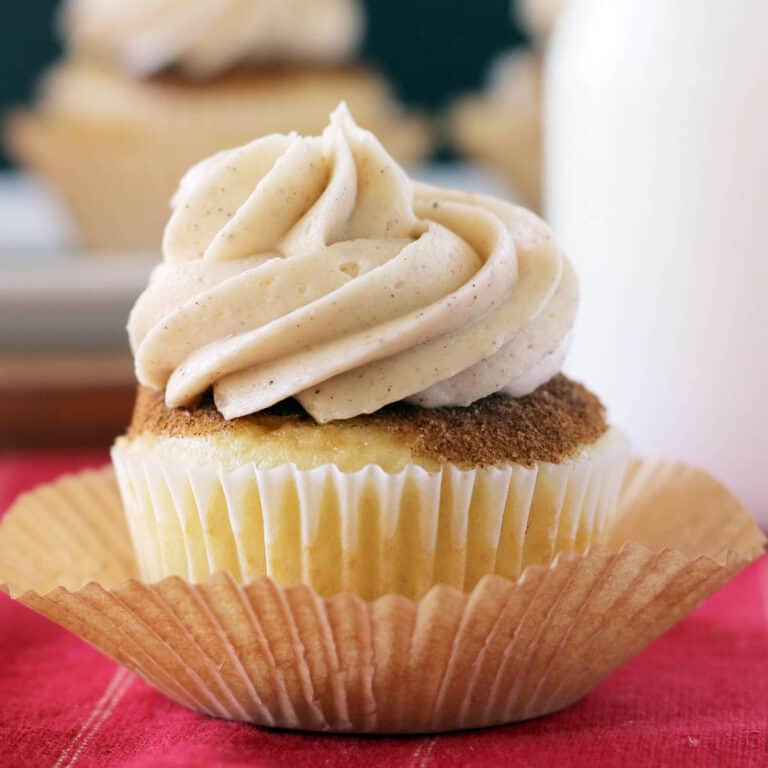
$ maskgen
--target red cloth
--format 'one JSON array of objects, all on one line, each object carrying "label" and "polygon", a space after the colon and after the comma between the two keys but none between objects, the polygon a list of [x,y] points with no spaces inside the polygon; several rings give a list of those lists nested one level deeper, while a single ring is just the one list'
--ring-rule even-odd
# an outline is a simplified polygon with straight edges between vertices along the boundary
[{"label": "red cloth", "polygon": [[[0,596],[0,767],[5,768],[90,768],[125,768],[279,766],[406,766],[413,768],[464,766],[667,766],[768,766],[768,628],[764,587],[768,585],[768,562],[764,559],[749,568],[693,614],[607,680],[582,703],[558,715],[515,726],[427,738],[345,737],[277,732],[208,718],[178,707],[74,637],[6,597]],[[0,510],[19,492],[63,472],[104,462],[105,455],[55,456],[13,457],[0,462]]]}]

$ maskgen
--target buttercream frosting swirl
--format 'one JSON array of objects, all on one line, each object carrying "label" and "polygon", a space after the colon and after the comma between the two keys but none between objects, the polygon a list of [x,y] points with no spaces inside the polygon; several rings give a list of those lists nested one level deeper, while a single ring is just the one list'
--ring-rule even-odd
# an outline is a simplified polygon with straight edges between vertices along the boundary
[{"label": "buttercream frosting swirl", "polygon": [[139,382],[164,391],[169,407],[188,405],[212,386],[217,407],[226,419],[257,412],[293,395],[319,423],[373,412],[389,403],[405,399],[425,407],[467,405],[494,392],[527,395],[559,371],[565,355],[577,305],[577,284],[571,265],[556,246],[547,226],[530,212],[497,199],[429,186],[410,180],[371,133],[358,127],[343,104],[336,110],[322,136],[272,135],[211,157],[191,169],[180,184],[163,241],[164,258],[132,311],[129,328]]},{"label": "buttercream frosting swirl", "polygon": [[238,63],[247,61],[274,62],[305,60],[316,62],[335,62],[349,57],[359,45],[363,30],[363,13],[355,0],[129,0],[70,0],[61,19],[65,37],[73,50],[114,60],[124,68],[138,75],[147,75],[173,65],[191,75],[206,76],[225,70]]}]

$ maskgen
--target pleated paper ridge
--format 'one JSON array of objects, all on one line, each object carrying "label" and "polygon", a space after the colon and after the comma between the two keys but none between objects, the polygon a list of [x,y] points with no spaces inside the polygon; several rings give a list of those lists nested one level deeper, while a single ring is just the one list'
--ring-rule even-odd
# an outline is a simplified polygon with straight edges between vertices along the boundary
[{"label": "pleated paper ridge", "polygon": [[469,592],[485,574],[515,579],[530,565],[548,563],[560,552],[582,552],[605,536],[616,502],[628,458],[626,441],[618,432],[599,443],[589,457],[556,464],[539,463],[530,468],[518,465],[467,470],[449,464],[436,473],[411,464],[399,473],[388,473],[374,465],[347,474],[331,464],[303,471],[291,464],[265,469],[248,464],[227,472],[218,465],[183,467],[172,459],[145,458],[144,453],[117,446],[112,454],[143,579],[153,582],[174,574],[198,584],[217,571],[227,571],[243,584],[265,575],[283,586],[308,584],[324,597],[348,590],[368,600],[394,592],[417,600],[438,582]]},{"label": "pleated paper ridge", "polygon": [[[529,566],[517,581],[488,574],[469,593],[441,584],[417,601],[391,594],[370,602],[347,592],[324,598],[306,584],[284,588],[264,576],[244,586],[227,573],[218,573],[198,585],[173,576],[149,585],[137,581],[111,469],[63,479],[21,498],[0,526],[0,578],[23,603],[74,632],[181,704],[211,715],[279,727],[326,731],[378,733],[437,732],[512,722],[559,710],[580,699],[611,671],[671,626],[761,552],[764,539],[733,497],[703,472],[658,462],[632,466],[624,489],[622,525],[637,536],[629,541],[619,531],[606,549],[594,549],[583,555],[562,554],[547,566]],[[658,549],[658,529],[671,529]],[[671,514],[678,524],[666,525]]]}]

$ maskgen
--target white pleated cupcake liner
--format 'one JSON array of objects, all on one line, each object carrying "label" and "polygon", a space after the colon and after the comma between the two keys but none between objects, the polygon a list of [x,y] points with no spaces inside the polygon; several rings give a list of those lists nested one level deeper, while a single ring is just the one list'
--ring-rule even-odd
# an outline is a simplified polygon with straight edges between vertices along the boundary
[{"label": "white pleated cupcake liner", "polygon": [[307,584],[324,596],[347,590],[369,600],[391,592],[419,599],[436,583],[470,591],[484,575],[494,574],[514,579],[529,565],[549,563],[558,552],[582,552],[603,538],[614,516],[618,494],[628,458],[628,444],[621,433],[610,432],[581,457],[558,464],[514,465],[467,470],[449,464],[434,473],[412,464],[396,474],[371,465],[356,472],[343,472],[331,464],[303,471],[290,463],[267,469],[248,464],[228,471],[217,465],[184,466],[175,456],[158,457],[124,440],[111,452],[141,573],[150,582],[173,574],[198,583],[217,571],[227,571],[242,583],[266,575],[282,586]]},{"label": "white pleated cupcake liner", "polygon": [[323,731],[374,733],[436,732],[513,722],[557,711],[579,700],[606,675],[681,618],[762,551],[764,539],[736,500],[705,473],[678,465],[655,463],[633,464],[625,485],[619,522],[606,544],[581,555],[563,553],[546,566],[531,566],[517,579],[486,575],[468,592],[437,585],[418,601],[391,594],[370,602],[347,592],[324,598],[308,585],[284,587],[264,576],[243,584],[221,572],[196,585],[174,575],[155,583],[140,582],[112,468],[65,478],[20,498],[0,525],[0,581],[19,601],[71,630],[181,704],[211,715],[270,726]]}]

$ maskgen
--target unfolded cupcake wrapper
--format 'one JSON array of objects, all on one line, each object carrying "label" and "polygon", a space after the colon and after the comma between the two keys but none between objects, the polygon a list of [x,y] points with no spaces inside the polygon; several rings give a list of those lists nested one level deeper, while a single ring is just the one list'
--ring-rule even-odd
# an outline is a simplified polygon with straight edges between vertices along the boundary
[{"label": "unfolded cupcake wrapper", "polygon": [[142,577],[150,582],[175,574],[199,583],[218,571],[226,571],[243,584],[266,575],[282,586],[306,584],[325,597],[347,590],[367,600],[394,593],[418,600],[438,583],[470,592],[484,576],[493,574],[516,580],[528,565],[550,563],[558,552],[582,552],[603,538],[615,516],[618,494],[628,459],[628,444],[622,434],[609,433],[584,457],[557,464],[515,465],[467,470],[448,464],[435,473],[412,464],[396,474],[372,465],[355,472],[343,472],[331,464],[304,471],[288,464],[262,470],[251,463],[229,471],[217,465],[185,467],[174,457],[159,459],[122,443],[112,454]]},{"label": "unfolded cupcake wrapper", "polygon": [[438,585],[417,601],[391,594],[371,602],[346,592],[324,599],[308,585],[282,587],[266,576],[243,585],[222,572],[197,585],[174,576],[152,584],[140,583],[112,469],[65,478],[19,499],[0,526],[0,581],[19,601],[71,630],[181,704],[216,716],[287,728],[366,733],[435,732],[512,722],[560,710],[581,698],[612,670],[667,629],[761,552],[764,539],[735,499],[703,472],[672,464],[636,463],[629,472],[622,497],[622,515],[606,546],[581,555],[563,554],[546,566],[531,566],[516,580],[487,575],[469,592]]}]

